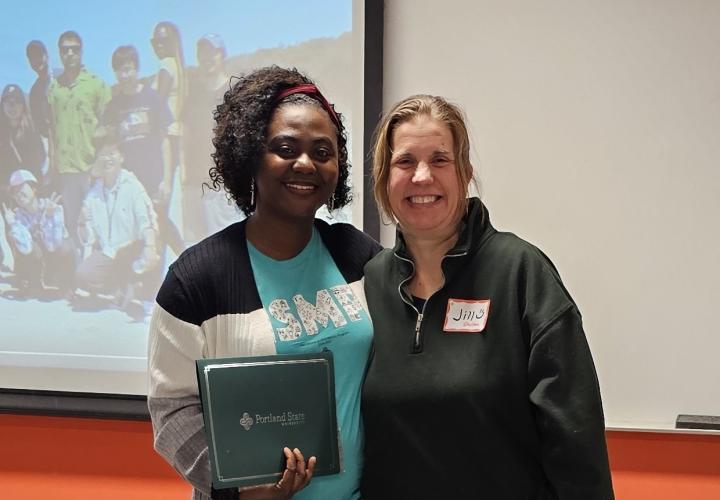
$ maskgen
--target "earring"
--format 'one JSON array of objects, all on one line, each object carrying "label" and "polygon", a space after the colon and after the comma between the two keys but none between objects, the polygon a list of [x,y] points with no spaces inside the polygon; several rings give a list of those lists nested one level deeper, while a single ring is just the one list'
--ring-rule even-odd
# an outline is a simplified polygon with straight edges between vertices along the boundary
[{"label": "earring", "polygon": [[335,197],[334,193],[333,193],[328,202],[328,208],[329,212],[332,212],[335,208]]},{"label": "earring", "polygon": [[250,207],[254,206],[255,200],[255,184],[254,179],[251,179],[250,188]]}]

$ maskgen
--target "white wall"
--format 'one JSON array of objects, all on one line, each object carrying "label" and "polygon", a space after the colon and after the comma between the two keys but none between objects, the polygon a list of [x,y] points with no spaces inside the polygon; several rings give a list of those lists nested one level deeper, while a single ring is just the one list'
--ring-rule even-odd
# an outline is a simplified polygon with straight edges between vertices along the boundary
[{"label": "white wall", "polygon": [[[523,0],[387,0],[385,18],[385,109],[400,98],[417,92],[441,94],[460,104],[467,112],[474,148],[473,160],[494,225],[530,240],[550,255],[580,306],[601,379],[608,426],[669,428],[678,413],[720,414],[720,334],[718,326],[720,290],[720,2],[712,0],[543,1]],[[393,238],[390,227],[382,236],[387,245]]]}]

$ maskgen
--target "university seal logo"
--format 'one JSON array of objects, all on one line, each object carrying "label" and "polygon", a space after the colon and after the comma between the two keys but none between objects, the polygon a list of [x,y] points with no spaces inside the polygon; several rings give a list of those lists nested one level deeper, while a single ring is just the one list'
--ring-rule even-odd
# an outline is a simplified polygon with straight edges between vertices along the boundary
[{"label": "university seal logo", "polygon": [[244,412],[242,417],[240,420],[240,424],[247,432],[251,428],[254,422],[252,418],[247,412]]}]

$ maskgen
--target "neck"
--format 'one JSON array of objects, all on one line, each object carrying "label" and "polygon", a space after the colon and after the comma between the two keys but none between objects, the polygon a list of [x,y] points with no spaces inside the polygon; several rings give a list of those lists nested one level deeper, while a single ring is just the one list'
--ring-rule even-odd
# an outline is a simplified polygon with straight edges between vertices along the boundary
[{"label": "neck", "polygon": [[444,277],[441,266],[442,260],[447,253],[457,242],[459,235],[458,231],[459,227],[456,225],[452,232],[445,232],[441,234],[431,235],[404,234],[406,245],[415,265],[415,273],[408,285],[410,293],[418,297],[427,299],[444,285]]},{"label": "neck", "polygon": [[113,188],[117,185],[119,178],[120,174],[120,170],[118,170],[118,171],[111,174],[107,174],[107,175],[104,180],[104,184],[105,188],[109,190]]},{"label": "neck", "polygon": [[282,219],[266,216],[257,211],[247,219],[246,237],[261,253],[276,260],[286,260],[294,257],[302,251],[311,239],[313,228],[313,221],[302,221]]}]

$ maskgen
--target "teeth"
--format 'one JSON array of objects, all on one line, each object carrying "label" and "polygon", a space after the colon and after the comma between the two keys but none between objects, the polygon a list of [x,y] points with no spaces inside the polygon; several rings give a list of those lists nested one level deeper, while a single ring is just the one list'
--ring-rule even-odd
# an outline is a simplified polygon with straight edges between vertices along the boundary
[{"label": "teeth", "polygon": [[300,190],[314,190],[316,186],[308,185],[293,184],[287,183],[289,184],[285,184],[290,188]]},{"label": "teeth", "polygon": [[435,202],[439,197],[440,196],[432,195],[427,195],[423,196],[413,196],[409,198],[410,202],[416,204],[423,204]]}]

